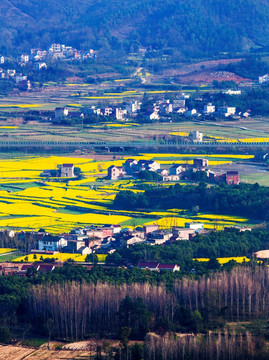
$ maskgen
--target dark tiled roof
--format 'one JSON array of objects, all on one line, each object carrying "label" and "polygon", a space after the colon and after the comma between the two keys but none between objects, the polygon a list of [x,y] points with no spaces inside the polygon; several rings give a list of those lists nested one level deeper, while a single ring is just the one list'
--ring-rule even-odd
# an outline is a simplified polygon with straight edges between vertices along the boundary
[{"label": "dark tiled roof", "polygon": [[157,268],[159,264],[158,262],[139,262],[138,265],[138,267],[147,268]]},{"label": "dark tiled roof", "polygon": [[159,264],[158,268],[161,269],[175,269],[173,268],[177,265],[175,264]]}]

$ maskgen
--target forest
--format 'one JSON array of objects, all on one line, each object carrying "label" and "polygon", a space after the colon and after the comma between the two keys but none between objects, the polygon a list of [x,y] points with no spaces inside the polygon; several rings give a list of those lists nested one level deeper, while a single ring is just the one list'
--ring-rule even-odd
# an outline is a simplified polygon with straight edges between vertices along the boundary
[{"label": "forest", "polygon": [[256,184],[252,185],[248,184],[240,184],[236,186],[229,186],[224,184],[217,186],[208,186],[204,183],[200,183],[199,186],[193,185],[182,185],[178,184],[172,185],[167,188],[155,188],[147,190],[143,193],[135,193],[131,191],[121,191],[116,195],[113,206],[118,209],[134,210],[151,209],[165,209],[174,208],[191,210],[195,207],[198,207],[199,211],[209,212],[219,214],[226,214],[244,216],[253,219],[261,219],[265,220],[269,218],[269,189]]},{"label": "forest", "polygon": [[15,277],[0,277],[0,304],[2,324],[12,331],[15,324],[30,324],[34,330],[46,336],[48,322],[53,323],[52,336],[61,339],[82,339],[90,336],[111,337],[118,336],[125,327],[131,329],[128,338],[136,340],[143,340],[146,334],[153,331],[161,333],[169,331],[187,333],[206,333],[210,330],[222,329],[228,321],[247,321],[257,319],[268,319],[269,311],[269,268],[263,265],[238,266],[230,270],[213,272],[207,276],[197,277],[183,277],[179,279],[174,279],[168,286],[164,283],[152,284],[146,281],[119,284],[100,280],[92,281],[83,281],[78,277],[83,268],[67,265],[65,270],[67,275],[73,272],[73,279],[66,280],[58,276],[58,280],[52,281],[45,277],[37,278],[30,271],[25,279]]},{"label": "forest", "polygon": [[187,2],[175,0],[139,0],[135,1],[113,0],[86,1],[82,0],[48,0],[44,3],[37,0],[2,0],[0,7],[0,30],[4,35],[0,41],[0,53],[5,56],[9,50],[15,52],[36,47],[47,48],[49,44],[56,42],[65,43],[79,49],[94,48],[98,50],[124,52],[136,52],[139,46],[147,46],[155,50],[176,49],[188,58],[197,56],[248,50],[251,46],[257,48],[268,46],[269,18],[269,7],[267,2],[259,0],[214,0],[191,0]]}]

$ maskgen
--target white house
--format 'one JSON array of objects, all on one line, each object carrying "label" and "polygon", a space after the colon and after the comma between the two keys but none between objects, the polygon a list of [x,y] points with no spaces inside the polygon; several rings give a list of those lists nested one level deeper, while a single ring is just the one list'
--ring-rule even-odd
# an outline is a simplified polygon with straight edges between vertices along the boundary
[{"label": "white house", "polygon": [[64,164],[60,165],[60,176],[63,177],[75,177],[74,170],[74,165],[72,164]]},{"label": "white house", "polygon": [[61,250],[63,247],[67,246],[67,239],[66,241],[63,237],[51,236],[44,236],[42,239],[38,240],[38,250],[55,251]]},{"label": "white house", "polygon": [[123,167],[120,167],[114,166],[113,165],[111,166],[107,169],[108,173],[108,178],[111,180],[115,180],[123,176],[124,175],[124,171]]},{"label": "white house", "polygon": [[157,120],[159,119],[159,115],[158,112],[154,111],[152,112],[150,112],[146,114],[146,117],[150,120]]},{"label": "white house", "polygon": [[197,116],[198,114],[196,109],[189,109],[191,110],[187,110],[185,113],[185,116],[190,117]]},{"label": "white house", "polygon": [[130,113],[135,113],[139,111],[142,103],[137,101],[136,99],[135,101],[134,101],[131,103],[127,105],[126,106],[127,113],[132,114]]},{"label": "white house", "polygon": [[127,116],[127,110],[119,108],[115,108],[114,113],[114,117],[115,115],[116,120],[122,120],[125,116],[126,114]]},{"label": "white house", "polygon": [[160,169],[160,164],[158,162],[151,160],[139,160],[137,164],[137,167],[139,171],[145,171],[143,170],[152,171],[158,171],[156,170]]},{"label": "white house", "polygon": [[47,69],[47,64],[44,62],[38,62],[34,64],[34,69],[36,70]]},{"label": "white house", "polygon": [[204,113],[208,114],[216,112],[215,111],[215,105],[213,105],[210,103],[204,106]]},{"label": "white house", "polygon": [[25,63],[29,62],[29,55],[23,55],[25,54],[21,55],[21,62]]},{"label": "white house", "polygon": [[137,160],[133,159],[127,159],[123,165],[124,169],[126,173],[127,174],[131,175],[132,174],[137,170]]},{"label": "white house", "polygon": [[193,222],[186,222],[185,225],[185,227],[190,229],[197,230],[202,229],[204,228],[204,224],[203,223]]},{"label": "white house", "polygon": [[260,76],[259,79],[259,84],[265,83],[269,81],[269,74],[265,74],[264,76]]},{"label": "white house", "polygon": [[181,165],[175,164],[173,166],[172,164],[172,168],[171,166],[169,170],[170,175],[179,175],[184,169]]},{"label": "white house", "polygon": [[242,91],[240,90],[233,90],[229,89],[225,91],[222,92],[229,95],[241,95]]},{"label": "white house", "polygon": [[191,134],[192,140],[195,142],[202,142],[203,140],[203,133],[202,133],[198,131],[193,131]]},{"label": "white house", "polygon": [[61,108],[57,107],[59,108],[55,108],[55,119],[61,119],[67,116],[68,116],[69,110],[68,112],[68,108]]},{"label": "white house", "polygon": [[234,115],[236,112],[236,107],[222,106],[223,107],[219,107],[218,110],[219,114],[223,116],[227,117],[231,115]]}]

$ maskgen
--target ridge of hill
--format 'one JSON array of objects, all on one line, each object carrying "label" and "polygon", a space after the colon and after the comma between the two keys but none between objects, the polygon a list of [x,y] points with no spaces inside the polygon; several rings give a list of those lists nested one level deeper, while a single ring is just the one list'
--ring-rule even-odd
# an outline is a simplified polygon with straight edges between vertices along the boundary
[{"label": "ridge of hill", "polygon": [[33,47],[47,48],[50,43],[57,42],[64,43],[82,49],[90,48],[131,52],[136,50],[140,46],[146,46],[155,49],[163,49],[172,48],[188,57],[204,55],[210,55],[221,52],[233,52],[247,50],[252,47],[265,47],[269,45],[269,4],[267,0],[190,0],[188,2],[181,0],[48,0],[44,1],[36,0],[0,0],[0,53],[21,51]]}]

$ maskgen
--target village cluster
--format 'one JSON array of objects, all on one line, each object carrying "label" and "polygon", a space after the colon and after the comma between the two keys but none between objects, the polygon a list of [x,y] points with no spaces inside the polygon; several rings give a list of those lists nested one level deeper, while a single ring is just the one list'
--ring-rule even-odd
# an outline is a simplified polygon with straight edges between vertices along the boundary
[{"label": "village cluster", "polygon": [[[122,107],[115,106],[99,107],[94,105],[88,108],[83,109],[80,113],[71,111],[67,108],[55,108],[55,121],[61,121],[65,118],[77,116],[83,118],[89,115],[96,115],[102,117],[108,117],[114,120],[124,120],[132,118],[136,118],[138,114],[143,115],[143,119],[150,121],[159,120],[172,114],[181,115],[188,118],[195,118],[215,116],[222,118],[232,118],[237,119],[241,117],[250,117],[250,111],[240,112],[236,112],[236,107],[226,106],[217,107],[211,103],[204,105],[203,110],[199,110],[195,108],[189,107],[186,104],[186,100],[190,98],[190,94],[180,93],[177,98],[172,101],[165,99],[158,100],[144,110],[142,112],[141,108],[142,102],[135,100]],[[229,91],[233,94],[232,90]],[[203,141],[201,139],[197,141]]]},{"label": "village cluster", "polygon": [[161,164],[156,161],[152,160],[143,160],[127,159],[123,165],[124,166],[117,166],[111,165],[108,169],[107,178],[111,180],[126,179],[135,178],[135,179],[139,178],[139,173],[142,171],[149,171],[158,173],[162,177],[162,181],[178,181],[182,179],[187,179],[188,175],[187,170],[192,170],[192,172],[203,171],[205,172],[207,177],[210,182],[225,183],[228,185],[238,185],[240,180],[238,171],[226,171],[228,172],[212,170],[208,168],[209,163],[208,159],[200,158],[194,158],[193,161],[193,165],[186,165],[174,164],[169,169],[161,168]]},{"label": "village cluster", "polygon": [[[64,253],[68,261],[68,253],[71,260],[73,255],[88,255],[91,263],[91,255],[98,254],[112,254],[118,249],[122,247],[128,247],[138,244],[144,243],[150,245],[158,245],[167,246],[177,241],[190,241],[200,234],[207,235],[214,230],[204,229],[204,224],[199,222],[185,222],[185,227],[178,227],[171,224],[171,229],[162,229],[156,224],[152,224],[130,228],[123,228],[119,225],[109,225],[97,226],[93,225],[85,228],[77,228],[70,231],[70,233],[64,233],[58,236],[55,236],[41,230],[38,232],[21,232],[16,235],[20,238],[27,239],[27,237],[33,237],[35,246],[29,254],[35,256],[45,256],[54,255],[56,260],[58,253],[60,258],[60,253]],[[37,271],[44,272],[52,271],[58,266],[63,266],[63,261],[54,261],[53,263],[28,263],[26,264],[22,262],[10,263],[0,266],[0,275],[14,275],[25,276],[28,270],[34,266]],[[164,270],[173,271],[180,271],[180,266],[176,264],[164,264],[156,262],[139,261],[137,267],[143,270],[160,271]],[[234,226],[240,231],[251,231],[251,228],[246,227]],[[91,267],[92,265],[82,262],[82,266]],[[15,232],[11,231],[10,236],[14,236]],[[134,264],[125,264],[130,268]],[[120,264],[110,264],[110,266],[117,266]]]},{"label": "village cluster", "polygon": [[63,44],[51,44],[48,50],[44,50],[36,48],[31,49],[29,54],[24,53],[16,58],[11,57],[7,57],[0,55],[0,78],[5,79],[13,79],[19,89],[30,90],[31,88],[31,83],[28,79],[26,75],[23,75],[15,69],[7,69],[1,68],[1,65],[5,64],[6,62],[10,62],[19,66],[22,68],[27,65],[31,64],[34,71],[38,71],[42,70],[47,69],[48,63],[56,60],[75,61],[81,61],[92,58],[97,57],[96,52],[92,48],[88,51],[80,51],[70,46],[67,46]]}]

